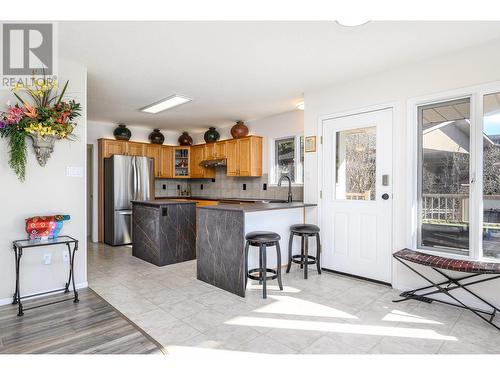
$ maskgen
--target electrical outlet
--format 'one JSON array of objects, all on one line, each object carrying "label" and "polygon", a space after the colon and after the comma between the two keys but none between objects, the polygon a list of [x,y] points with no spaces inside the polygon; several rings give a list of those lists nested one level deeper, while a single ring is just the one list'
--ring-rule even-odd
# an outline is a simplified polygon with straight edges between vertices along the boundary
[{"label": "electrical outlet", "polygon": [[165,190],[166,190],[166,184],[162,184],[162,189]]},{"label": "electrical outlet", "polygon": [[68,263],[69,261],[69,253],[67,251],[63,250],[62,252],[62,256],[63,262],[64,262]]},{"label": "electrical outlet", "polygon": [[242,189],[245,190],[246,190],[246,186],[247,187],[245,183],[242,185]]},{"label": "electrical outlet", "polygon": [[43,264],[46,265],[50,265],[51,263],[51,253],[47,253],[43,255]]},{"label": "electrical outlet", "polygon": [[267,183],[263,183],[263,190],[266,191],[267,189]]},{"label": "electrical outlet", "polygon": [[200,185],[200,190],[203,190],[203,184]]}]

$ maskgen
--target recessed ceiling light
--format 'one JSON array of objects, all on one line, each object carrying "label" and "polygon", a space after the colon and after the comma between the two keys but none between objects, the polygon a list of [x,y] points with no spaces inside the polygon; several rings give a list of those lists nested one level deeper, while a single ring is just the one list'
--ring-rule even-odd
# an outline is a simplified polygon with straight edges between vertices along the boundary
[{"label": "recessed ceiling light", "polygon": [[183,104],[191,101],[193,99],[178,95],[173,95],[145,107],[140,109],[143,112],[155,114],[166,110]]},{"label": "recessed ceiling light", "polygon": [[346,18],[348,19],[344,19],[336,20],[337,24],[341,25],[340,26],[350,27],[361,26],[371,21],[365,19],[351,18]]},{"label": "recessed ceiling light", "polygon": [[305,107],[304,102],[305,101],[300,101],[302,102],[298,102],[296,105],[296,108],[300,110],[304,110]]}]

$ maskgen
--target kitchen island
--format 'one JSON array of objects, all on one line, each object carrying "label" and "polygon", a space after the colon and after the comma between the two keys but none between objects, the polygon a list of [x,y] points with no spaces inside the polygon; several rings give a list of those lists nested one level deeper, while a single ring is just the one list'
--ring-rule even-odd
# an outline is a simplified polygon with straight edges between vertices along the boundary
[{"label": "kitchen island", "polygon": [[[277,233],[281,236],[280,245],[282,253],[282,267],[288,263],[288,249],[289,227],[295,224],[304,223],[304,208],[316,205],[301,202],[283,203],[257,203],[222,204],[197,208],[196,240],[197,274],[198,279],[242,297],[245,297],[245,234],[252,231],[272,231]],[[258,264],[258,249],[250,246],[248,263],[249,269],[256,268]],[[269,268],[276,268],[276,251],[267,251],[267,263]],[[294,254],[298,252],[300,247],[299,238],[294,238]]]},{"label": "kitchen island", "polygon": [[196,259],[196,203],[188,201],[164,200],[149,200],[145,201],[132,201],[132,255],[155,265],[160,266]]}]

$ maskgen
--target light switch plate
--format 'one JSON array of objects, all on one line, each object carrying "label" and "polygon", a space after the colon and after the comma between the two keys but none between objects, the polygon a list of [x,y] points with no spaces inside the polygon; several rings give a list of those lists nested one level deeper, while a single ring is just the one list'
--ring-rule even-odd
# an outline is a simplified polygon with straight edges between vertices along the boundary
[{"label": "light switch plate", "polygon": [[43,255],[43,264],[46,265],[50,265],[51,263],[51,255],[53,254],[49,253],[47,253]]},{"label": "light switch plate", "polygon": [[66,169],[66,176],[69,177],[83,177],[83,168],[79,166],[67,166]]},{"label": "light switch plate", "polygon": [[69,262],[69,253],[65,250],[62,251],[62,256],[63,262],[67,262],[65,263]]}]

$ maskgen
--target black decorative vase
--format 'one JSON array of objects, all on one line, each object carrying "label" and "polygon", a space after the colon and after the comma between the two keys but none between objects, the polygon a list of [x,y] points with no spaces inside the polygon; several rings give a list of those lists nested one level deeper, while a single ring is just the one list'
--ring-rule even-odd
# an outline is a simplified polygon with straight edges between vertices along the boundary
[{"label": "black decorative vase", "polygon": [[114,130],[113,134],[115,138],[115,139],[119,140],[128,141],[131,137],[131,131],[127,128],[125,124],[119,124],[117,128]]},{"label": "black decorative vase", "polygon": [[206,143],[213,143],[219,140],[220,136],[219,132],[214,128],[216,127],[210,127],[208,131],[206,131],[204,135],[204,139]]},{"label": "black decorative vase", "polygon": [[179,144],[182,146],[191,146],[193,142],[193,139],[189,136],[188,132],[182,132],[182,134],[178,139]]},{"label": "black decorative vase", "polygon": [[149,139],[152,144],[158,144],[160,145],[164,143],[165,138],[163,134],[161,133],[159,129],[154,129],[152,133],[149,135]]}]

